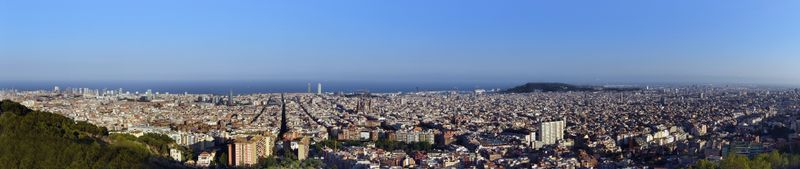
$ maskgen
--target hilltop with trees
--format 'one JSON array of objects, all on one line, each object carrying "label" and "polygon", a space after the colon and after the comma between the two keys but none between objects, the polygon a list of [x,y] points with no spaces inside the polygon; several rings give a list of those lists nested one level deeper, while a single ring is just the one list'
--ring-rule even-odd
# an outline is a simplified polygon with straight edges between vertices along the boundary
[{"label": "hilltop with trees", "polygon": [[0,165],[4,168],[78,168],[82,169],[93,168],[183,168],[182,165],[167,158],[170,146],[175,146],[175,141],[164,135],[156,134],[147,134],[138,138],[134,136],[125,134],[110,134],[106,128],[96,126],[86,122],[77,122],[64,116],[48,112],[34,111],[18,103],[7,100],[3,100],[0,104],[0,153]]},{"label": "hilltop with trees", "polygon": [[632,91],[641,90],[640,88],[630,87],[614,87],[592,86],[581,86],[562,83],[526,83],[526,84],[518,86],[505,90],[504,93],[519,93],[542,92],[559,92],[582,91]]}]

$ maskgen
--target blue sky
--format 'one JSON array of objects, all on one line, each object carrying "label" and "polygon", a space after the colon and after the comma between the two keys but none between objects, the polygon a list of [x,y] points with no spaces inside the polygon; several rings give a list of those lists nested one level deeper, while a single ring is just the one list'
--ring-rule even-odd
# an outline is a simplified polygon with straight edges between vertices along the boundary
[{"label": "blue sky", "polygon": [[135,1],[20,1],[0,0],[0,70],[0,79],[7,81],[201,81],[272,80],[416,82],[485,82],[492,81],[515,82],[538,81],[593,82],[718,82],[784,84],[800,85],[800,1],[747,1],[729,0],[709,1],[687,0],[535,1],[410,0],[406,1],[226,1],[181,0]]}]

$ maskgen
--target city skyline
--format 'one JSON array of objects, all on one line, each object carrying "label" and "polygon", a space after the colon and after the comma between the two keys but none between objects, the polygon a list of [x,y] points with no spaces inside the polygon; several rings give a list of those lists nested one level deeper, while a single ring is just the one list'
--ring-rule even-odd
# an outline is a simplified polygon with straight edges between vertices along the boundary
[{"label": "city skyline", "polygon": [[201,168],[394,169],[398,168],[495,169],[537,168],[570,169],[579,168],[800,169],[800,1],[702,0],[644,1],[632,0],[592,1],[537,1],[417,0],[395,1],[346,0],[334,1],[236,1],[172,0],[106,1],[0,0],[0,113],[0,153],[0,165],[4,168]]},{"label": "city skyline", "polygon": [[[92,168],[121,165],[126,166],[149,165],[141,168],[221,168],[242,167],[265,168],[373,168],[377,167],[414,168],[676,168],[736,168],[743,165],[766,165],[758,168],[797,168],[800,164],[798,151],[789,149],[800,141],[800,120],[798,120],[800,89],[699,85],[634,88],[616,87],[581,87],[555,83],[533,83],[505,91],[476,90],[471,92],[428,91],[401,93],[315,93],[311,91],[294,93],[210,94],[159,93],[155,90],[135,93],[124,89],[105,90],[86,88],[71,88],[53,87],[50,91],[0,90],[2,126],[33,126],[29,127],[0,127],[4,134],[0,141],[22,146],[0,146],[8,151],[23,152],[33,145],[61,145],[53,147],[70,147],[98,143],[116,145],[141,142],[140,146],[127,148],[152,149],[133,156],[119,156],[118,160],[97,159],[94,154],[118,155],[120,151],[87,151],[89,160],[75,159],[53,163],[33,163],[31,159],[49,160],[58,157],[81,156],[82,149],[71,149],[58,153],[20,153],[0,160],[12,168],[19,166],[53,166],[81,163],[95,164]],[[72,132],[63,129],[80,128]]]},{"label": "city skyline", "polygon": [[539,2],[511,1],[504,3],[472,1],[419,1],[385,2],[349,1],[302,3],[298,2],[240,2],[152,1],[122,2],[89,1],[71,2],[29,1],[21,2],[1,1],[0,9],[0,67],[15,72],[0,74],[4,82],[123,82],[152,81],[188,82],[199,81],[328,81],[440,83],[455,82],[512,84],[526,82],[613,83],[741,83],[797,86],[800,82],[796,44],[800,34],[798,2],[790,1],[763,3],[747,1],[728,1],[724,3],[701,1],[642,2],[630,1],[600,2]]}]

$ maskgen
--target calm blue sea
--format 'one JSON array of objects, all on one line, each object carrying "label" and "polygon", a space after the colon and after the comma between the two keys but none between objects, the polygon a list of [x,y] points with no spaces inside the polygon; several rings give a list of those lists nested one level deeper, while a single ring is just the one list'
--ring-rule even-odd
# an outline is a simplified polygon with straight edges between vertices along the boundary
[{"label": "calm blue sea", "polygon": [[[199,94],[227,94],[230,90],[237,94],[264,93],[295,92],[306,92],[308,82],[292,81],[278,81],[274,82],[258,81],[227,81],[223,82],[0,82],[0,89],[37,90],[52,90],[54,86],[58,86],[63,90],[70,88],[83,88],[116,90],[120,88],[126,91],[136,92],[135,91],[143,92],[151,88],[153,92],[185,93],[184,92]],[[398,92],[431,91],[449,90],[470,91],[476,89],[504,89],[519,85],[516,83],[500,84],[492,83],[419,83],[401,82],[397,83],[381,82],[322,82],[323,92],[344,92],[367,91],[375,93]],[[312,92],[316,92],[318,82],[311,82]]]}]

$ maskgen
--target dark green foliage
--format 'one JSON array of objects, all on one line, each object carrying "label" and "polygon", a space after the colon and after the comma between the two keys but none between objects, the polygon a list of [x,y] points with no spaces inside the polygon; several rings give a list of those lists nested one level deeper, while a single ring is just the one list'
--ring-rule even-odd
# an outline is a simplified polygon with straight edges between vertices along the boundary
[{"label": "dark green foliage", "polygon": [[104,127],[98,127],[87,122],[81,121],[75,124],[76,129],[81,131],[85,131],[90,134],[92,134],[95,136],[103,136],[108,135],[108,130]]},{"label": "dark green foliage", "polygon": [[507,90],[507,92],[516,93],[525,93],[537,91],[548,92],[553,92],[576,91],[587,91],[592,90],[591,88],[581,87],[573,85],[561,83],[528,83],[521,86],[518,86]]},{"label": "dark green foliage", "polygon": [[0,153],[0,167],[5,168],[131,168],[158,168],[163,167],[153,162],[158,157],[148,152],[143,143],[132,141],[118,143],[113,140],[124,140],[124,136],[110,137],[112,144],[106,142],[101,139],[109,137],[107,129],[84,122],[77,122],[60,115],[45,112],[33,111],[21,105],[6,100],[2,102],[2,114],[0,114]]},{"label": "dark green foliage", "polygon": [[228,154],[225,152],[221,152],[223,153],[217,153],[217,157],[215,159],[214,163],[215,163],[217,167],[221,167],[226,168],[228,165]]},{"label": "dark green foliage", "polygon": [[28,113],[32,111],[26,107],[22,105],[9,100],[2,100],[4,101],[0,102],[0,114],[2,114],[4,112],[8,112],[15,113],[19,115],[23,115]]},{"label": "dark green foliage", "polygon": [[730,154],[726,156],[725,155],[724,160],[723,160],[719,163],[720,168],[727,169],[750,169],[750,163],[749,159],[745,156],[740,155],[736,154]]},{"label": "dark green foliage", "polygon": [[792,154],[784,154],[777,151],[771,151],[773,152],[760,154],[752,158],[749,158],[745,156],[736,154],[730,154],[725,156],[723,160],[716,164],[707,160],[699,160],[693,165],[688,167],[691,169],[787,169],[800,168],[800,155]]},{"label": "dark green foliage", "polygon": [[147,133],[142,136],[138,137],[138,141],[139,141],[146,144],[155,149],[154,151],[162,155],[169,155],[170,145],[171,145],[176,142],[175,141],[169,137],[165,135],[161,134],[149,133]]},{"label": "dark green foliage", "polygon": [[716,169],[718,168],[717,165],[707,160],[703,159],[698,161],[694,165],[689,167],[691,169]]},{"label": "dark green foliage", "polygon": [[185,158],[182,160],[186,161],[190,160],[197,161],[197,157],[194,154],[194,150],[191,148],[184,146],[175,146],[178,144],[173,144],[174,146],[172,146],[180,151],[181,151],[181,156]]},{"label": "dark green foliage", "polygon": [[605,87],[591,87],[579,86],[562,83],[526,83],[526,84],[509,89],[506,90],[505,93],[527,93],[539,91],[544,92],[558,92],[579,91],[631,91],[642,90],[639,88],[627,88]]},{"label": "dark green foliage", "polygon": [[[788,166],[789,162],[789,158],[784,158],[782,154],[777,151],[771,151],[773,152],[761,154],[757,156],[752,160],[755,161],[761,161],[757,163],[763,163],[767,164],[773,168],[779,168],[790,167]],[[791,155],[785,154],[789,157]],[[759,165],[763,165],[761,164],[756,164]],[[753,168],[755,167],[750,167]]]}]

